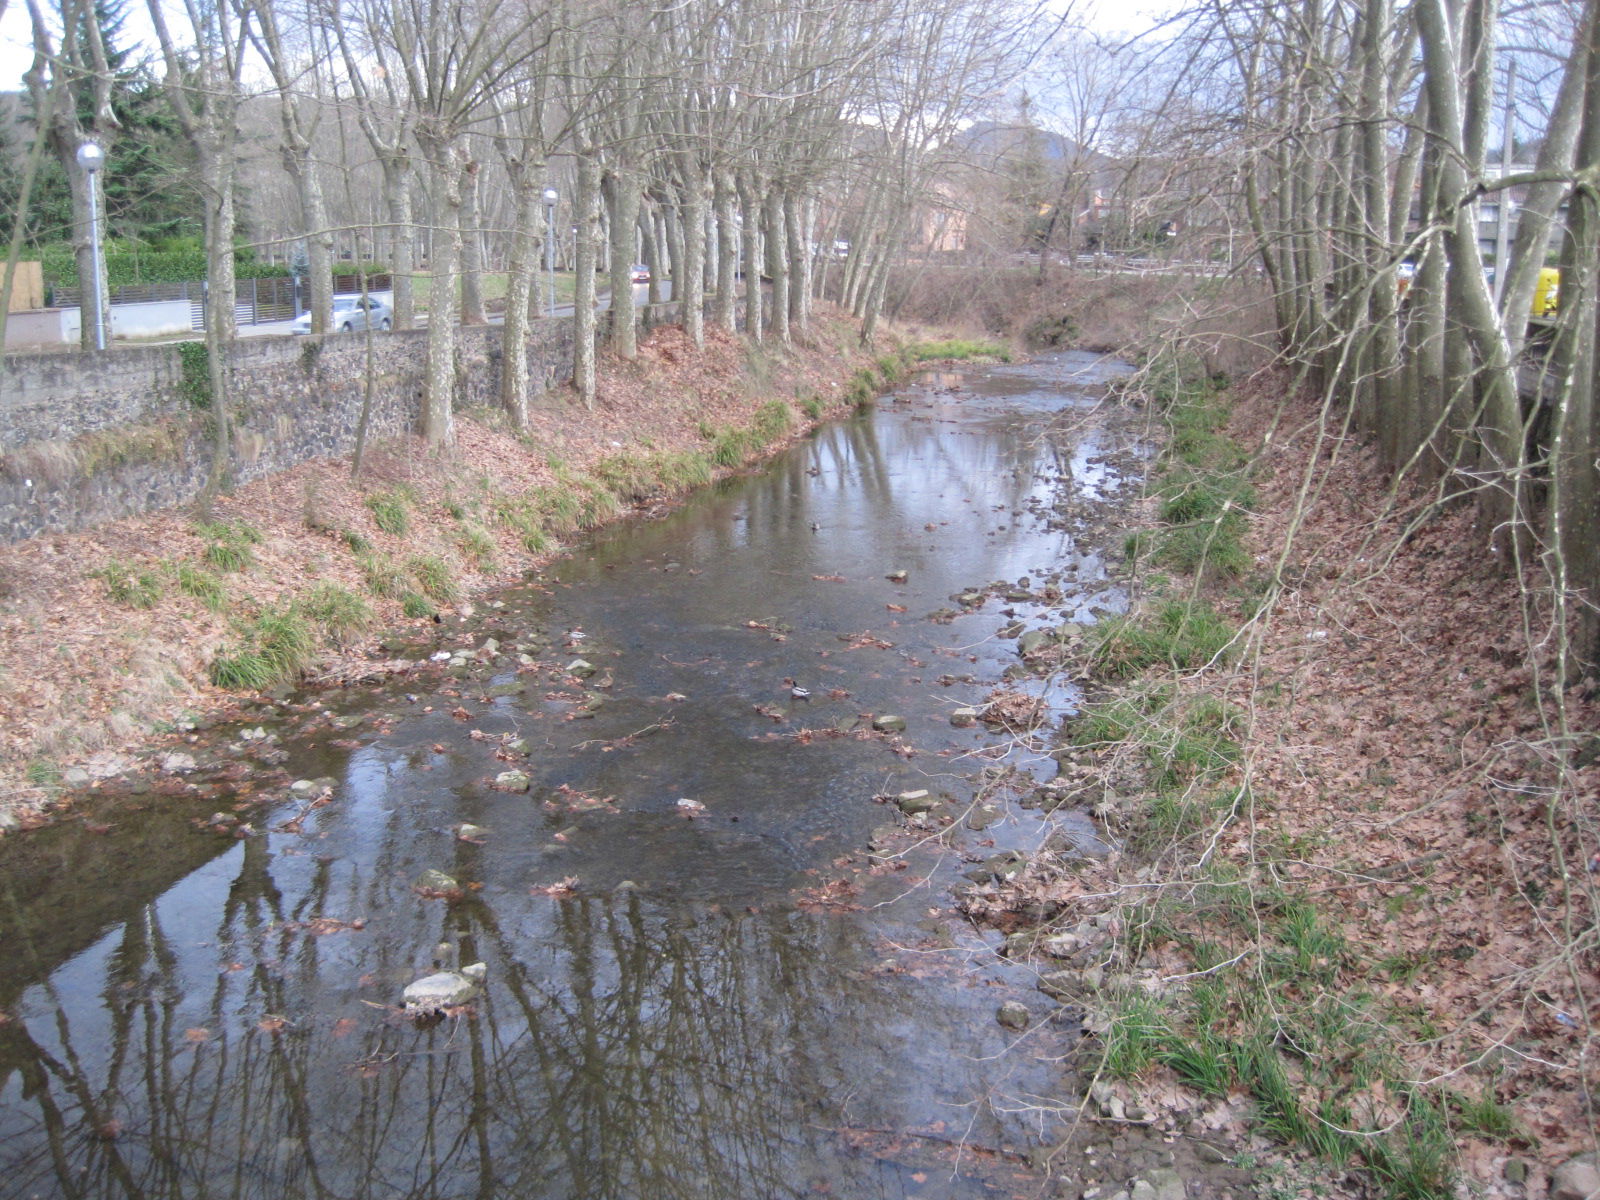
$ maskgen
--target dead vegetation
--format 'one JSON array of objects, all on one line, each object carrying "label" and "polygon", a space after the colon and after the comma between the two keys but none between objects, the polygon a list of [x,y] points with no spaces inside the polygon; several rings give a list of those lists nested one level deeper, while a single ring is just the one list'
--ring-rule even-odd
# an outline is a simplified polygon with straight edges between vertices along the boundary
[{"label": "dead vegetation", "polygon": [[[1209,1096],[1248,1114],[1252,1131],[1318,1154],[1327,1185],[1393,1196],[1444,1196],[1463,1178],[1482,1194],[1542,1196],[1558,1165],[1594,1145],[1595,894],[1600,711],[1583,684],[1562,688],[1541,577],[1508,577],[1473,531],[1471,513],[1393,489],[1371,452],[1270,372],[1227,397],[1225,423],[1177,419],[1174,441],[1204,448],[1222,504],[1195,508],[1194,465],[1169,458],[1155,487],[1166,522],[1140,553],[1144,616],[1101,629],[1088,663],[1106,682],[1075,725],[1061,773],[1072,802],[1091,811],[1121,846],[1103,862],[1043,853],[1015,878],[971,890],[966,911],[1017,935],[1011,952],[1038,955],[1056,994],[1088,1008],[1100,1070],[1148,1098],[1185,1095],[1184,1112]],[[1213,550],[1229,522],[1240,539],[1222,571],[1202,563],[1199,585],[1161,556],[1199,524]]]}]

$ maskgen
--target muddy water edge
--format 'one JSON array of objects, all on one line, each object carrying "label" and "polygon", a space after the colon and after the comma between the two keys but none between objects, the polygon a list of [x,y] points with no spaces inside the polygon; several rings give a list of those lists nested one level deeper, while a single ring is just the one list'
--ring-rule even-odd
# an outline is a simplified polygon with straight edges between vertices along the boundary
[{"label": "muddy water edge", "polygon": [[[1039,674],[1021,662],[1127,604],[1113,570],[1145,457],[1143,413],[1110,392],[1121,365],[1080,353],[1019,365],[927,373],[857,419],[824,428],[759,473],[709,490],[666,518],[609,529],[527,584],[478,598],[471,612],[381,651],[415,664],[397,675],[265,701],[152,757],[167,769],[125,781],[109,813],[0,842],[0,1197],[980,1197],[1070,1195],[1183,1165],[1183,1149],[1153,1127],[1081,1120],[1071,1059],[1079,1015],[1036,990],[1035,968],[997,955],[998,935],[966,924],[953,891],[1013,869],[1013,852],[1105,853],[1090,820],[1049,802],[1051,732],[1080,698],[1069,672]],[[476,995],[425,1021],[401,1012],[402,991],[419,976],[479,962],[487,969]]]}]

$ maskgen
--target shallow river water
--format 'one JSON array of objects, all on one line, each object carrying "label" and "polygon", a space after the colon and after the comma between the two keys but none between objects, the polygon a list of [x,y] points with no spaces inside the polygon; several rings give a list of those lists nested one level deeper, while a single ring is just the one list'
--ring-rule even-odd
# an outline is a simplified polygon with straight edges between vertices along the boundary
[{"label": "shallow river water", "polygon": [[[752,1200],[785,1197],[996,1197],[1040,1194],[1027,1152],[1056,1140],[1074,1029],[952,909],[950,889],[978,859],[1063,833],[1093,851],[1094,830],[1062,811],[1048,818],[1004,799],[981,821],[971,805],[1001,765],[1046,779],[1052,760],[991,727],[952,725],[952,709],[982,702],[1019,655],[1001,629],[1088,621],[1125,603],[1103,565],[1141,454],[1128,422],[1102,419],[1114,363],[1072,353],[1031,363],[922,376],[864,416],[824,428],[757,475],[709,490],[667,517],[608,530],[538,580],[485,597],[428,641],[388,647],[426,665],[381,683],[296,694],[196,735],[194,773],[154,775],[98,826],[80,822],[0,841],[0,1197],[485,1197]],[[437,964],[486,963],[482,996],[438,1021],[417,1024],[397,1012],[402,989]],[[926,787],[956,823],[916,830],[878,797]],[[1026,999],[1035,1024],[1023,1034],[996,1023],[998,1003]],[[1071,685],[1020,681],[1062,714],[1075,703]],[[454,879],[455,890],[417,886],[430,868]],[[886,713],[905,718],[904,732],[871,728]]]}]

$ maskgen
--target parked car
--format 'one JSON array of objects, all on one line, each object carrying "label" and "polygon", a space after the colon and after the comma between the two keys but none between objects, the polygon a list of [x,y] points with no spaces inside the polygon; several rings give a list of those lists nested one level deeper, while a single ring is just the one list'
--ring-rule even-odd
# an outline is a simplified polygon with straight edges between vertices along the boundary
[{"label": "parked car", "polygon": [[633,264],[630,270],[630,277],[632,282],[636,284],[646,283],[650,282],[651,274],[647,265],[643,264]]},{"label": "parked car", "polygon": [[[346,333],[371,329],[387,331],[393,327],[393,313],[388,305],[376,297],[335,296],[328,331]],[[311,312],[305,312],[294,320],[291,331],[296,334],[308,334],[311,328]]]}]

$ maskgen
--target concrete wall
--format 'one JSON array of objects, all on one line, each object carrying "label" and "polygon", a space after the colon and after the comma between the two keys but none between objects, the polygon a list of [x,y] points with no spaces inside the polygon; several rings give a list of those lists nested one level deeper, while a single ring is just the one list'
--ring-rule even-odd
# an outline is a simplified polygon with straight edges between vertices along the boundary
[{"label": "concrete wall", "polygon": [[5,347],[9,349],[39,346],[54,346],[70,344],[66,332],[67,312],[76,313],[77,309],[41,308],[25,311],[8,313],[5,335]]},{"label": "concrete wall", "polygon": [[[67,352],[7,357],[0,378],[0,541],[14,541],[44,533],[74,531],[128,515],[182,504],[200,494],[212,456],[206,414],[192,410],[180,394],[181,364],[176,346],[117,349],[101,354]],[[229,347],[236,411],[229,472],[240,484],[318,457],[347,455],[352,450],[367,378],[367,338],[359,335],[241,339]],[[426,331],[374,334],[373,406],[369,437],[382,438],[412,432],[419,421]],[[502,330],[497,326],[458,330],[457,407],[498,405]],[[537,322],[526,348],[534,393],[558,386],[572,372],[573,324],[571,318]],[[640,322],[649,326],[677,318],[677,306],[661,305]]]}]

